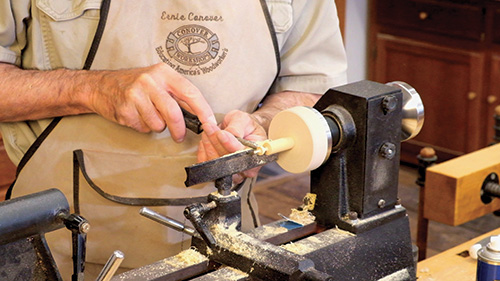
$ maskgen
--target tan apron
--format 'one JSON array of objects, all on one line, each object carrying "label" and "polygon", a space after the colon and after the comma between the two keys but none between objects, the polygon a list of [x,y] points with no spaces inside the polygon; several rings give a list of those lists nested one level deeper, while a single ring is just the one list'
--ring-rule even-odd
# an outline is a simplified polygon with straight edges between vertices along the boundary
[{"label": "tan apron", "polygon": [[[110,4],[100,43],[91,69],[115,69],[148,66],[162,61],[183,74],[199,88],[209,102],[219,121],[229,110],[236,109],[252,112],[268,91],[278,72],[279,58],[265,1],[253,0],[215,0],[193,1],[171,0],[150,0],[146,1],[114,1]],[[199,136],[189,131],[183,144],[176,144],[170,137],[168,132],[143,134],[108,121],[94,114],[65,117],[44,137],[33,155],[26,155],[12,191],[14,197],[54,187],[63,191],[72,205],[73,201],[73,152],[78,150],[90,181],[105,192],[114,196],[132,198],[180,198],[205,196],[215,190],[212,184],[186,188],[184,167],[195,163]],[[79,192],[80,212],[91,224],[87,245],[87,262],[105,263],[111,253],[119,248],[127,256],[121,266],[132,268],[151,263],[189,247],[188,237],[139,215],[140,206],[133,207],[113,202],[103,197],[90,187],[77,168]],[[71,257],[70,231],[60,230],[46,235],[56,260],[62,256]],[[185,204],[178,206],[155,207],[151,209],[185,222],[182,214]],[[247,221],[250,214],[247,205],[242,211]],[[247,202],[246,193],[242,191],[242,202]],[[101,13],[101,25],[106,15]]]}]

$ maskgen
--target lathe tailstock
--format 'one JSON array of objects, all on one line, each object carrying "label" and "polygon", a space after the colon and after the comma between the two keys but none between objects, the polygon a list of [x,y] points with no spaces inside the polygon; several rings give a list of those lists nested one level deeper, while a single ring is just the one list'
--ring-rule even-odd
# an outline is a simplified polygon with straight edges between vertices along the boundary
[{"label": "lathe tailstock", "polygon": [[[214,181],[218,190],[211,194],[207,202],[186,206],[185,214],[195,228],[180,225],[158,215],[155,219],[193,236],[191,249],[153,264],[126,272],[116,276],[111,280],[390,280],[416,280],[416,256],[411,241],[408,216],[398,200],[398,179],[400,142],[416,135],[423,124],[423,108],[419,95],[409,86],[401,81],[386,85],[368,81],[363,81],[330,89],[310,111],[319,113],[305,123],[319,119],[325,129],[320,135],[310,134],[314,138],[325,138],[326,149],[319,149],[323,155],[304,166],[311,168],[311,194],[307,196],[303,206],[298,207],[297,213],[306,214],[311,220],[285,219],[259,227],[247,233],[240,232],[241,215],[239,211],[240,197],[232,190],[231,175],[274,161],[284,165],[292,163],[294,159],[283,160],[299,146],[300,140],[294,139],[294,148],[288,141],[285,151],[275,154],[256,153],[261,144],[249,144],[250,148],[213,160],[187,167],[187,187],[201,182]],[[289,137],[294,138],[298,132],[290,132]]]}]

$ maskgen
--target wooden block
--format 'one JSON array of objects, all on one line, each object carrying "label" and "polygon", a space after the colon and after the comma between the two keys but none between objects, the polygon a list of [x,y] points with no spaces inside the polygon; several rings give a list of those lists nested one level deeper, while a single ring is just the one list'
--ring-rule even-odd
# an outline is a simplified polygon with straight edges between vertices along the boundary
[{"label": "wooden block", "polygon": [[470,153],[428,168],[426,173],[425,190],[424,217],[431,220],[455,226],[459,225],[484,215],[500,209],[500,199],[496,198],[491,203],[487,204],[483,203],[481,199],[480,194],[483,182],[490,173],[494,172],[500,175],[500,143],[492,146]]}]

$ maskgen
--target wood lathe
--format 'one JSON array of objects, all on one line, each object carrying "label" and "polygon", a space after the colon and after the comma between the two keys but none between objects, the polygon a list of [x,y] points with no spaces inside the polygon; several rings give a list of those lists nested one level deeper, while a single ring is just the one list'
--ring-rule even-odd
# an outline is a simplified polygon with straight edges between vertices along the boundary
[{"label": "wood lathe", "polygon": [[[400,143],[418,133],[423,123],[423,105],[416,91],[402,81],[385,84],[368,81],[361,81],[328,90],[313,108],[301,107],[289,109],[277,115],[272,121],[269,132],[270,140],[263,143],[253,143],[241,140],[248,148],[213,160],[186,167],[186,187],[214,180],[217,190],[207,196],[206,202],[187,205],[183,213],[193,226],[188,226],[143,208],[141,215],[192,236],[192,248],[149,265],[114,276],[111,280],[416,280],[416,251],[411,242],[409,221],[405,209],[398,200],[398,180]],[[304,204],[298,207],[292,215],[245,233],[241,232],[240,198],[232,186],[232,175],[275,161],[291,173],[311,171],[310,193],[304,198]],[[188,117],[188,127],[200,131],[196,118]],[[111,264],[105,268],[117,268]]]},{"label": "wood lathe", "polygon": [[[176,229],[193,235],[192,248],[177,255],[115,276],[112,280],[361,280],[416,280],[416,252],[411,242],[409,222],[405,210],[400,204],[397,197],[400,143],[418,133],[423,123],[423,106],[417,92],[405,83],[396,82],[386,85],[368,81],[362,81],[330,89],[313,108],[300,107],[287,110],[277,115],[271,123],[269,135],[272,140],[261,143],[244,142],[249,148],[220,158],[186,167],[186,186],[215,180],[217,191],[209,195],[206,203],[194,204],[186,207],[185,214],[195,228],[188,230],[160,214],[152,214],[147,210],[141,211],[166,225],[177,225]],[[311,171],[311,193],[297,211],[314,219],[302,222],[287,218],[259,227],[247,233],[240,232],[240,198],[232,189],[232,175],[251,168],[264,165],[275,160],[285,169],[291,172]]]}]

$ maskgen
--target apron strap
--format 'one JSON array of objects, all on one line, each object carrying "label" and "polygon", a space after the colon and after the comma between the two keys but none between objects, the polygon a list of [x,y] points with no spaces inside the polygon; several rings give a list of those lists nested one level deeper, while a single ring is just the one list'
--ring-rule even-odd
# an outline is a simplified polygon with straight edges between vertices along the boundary
[{"label": "apron strap", "polygon": [[[56,126],[63,117],[55,117],[51,122],[37,138],[33,144],[29,148],[20,161],[17,167],[16,172],[16,178],[13,183],[9,187],[5,196],[5,200],[11,199],[12,194],[12,190],[21,171],[26,164],[31,158],[43,142]],[[86,58],[83,68],[85,71],[90,69],[96,54],[98,48],[105,28],[111,0],[103,0],[100,11],[100,17],[97,29],[95,34],[89,51]]]},{"label": "apron strap", "polygon": [[111,0],[103,0],[100,11],[100,17],[97,29],[95,34],[88,54],[83,68],[84,70],[88,70],[90,69],[95,57],[105,28],[108,15],[110,6]]},{"label": "apron strap", "polygon": [[271,39],[273,43],[275,56],[276,59],[277,69],[275,78],[272,84],[274,84],[279,76],[279,75],[281,71],[281,58],[278,41],[272,20],[266,0],[260,0],[261,5],[262,5],[264,16],[268,26],[270,34]]}]

